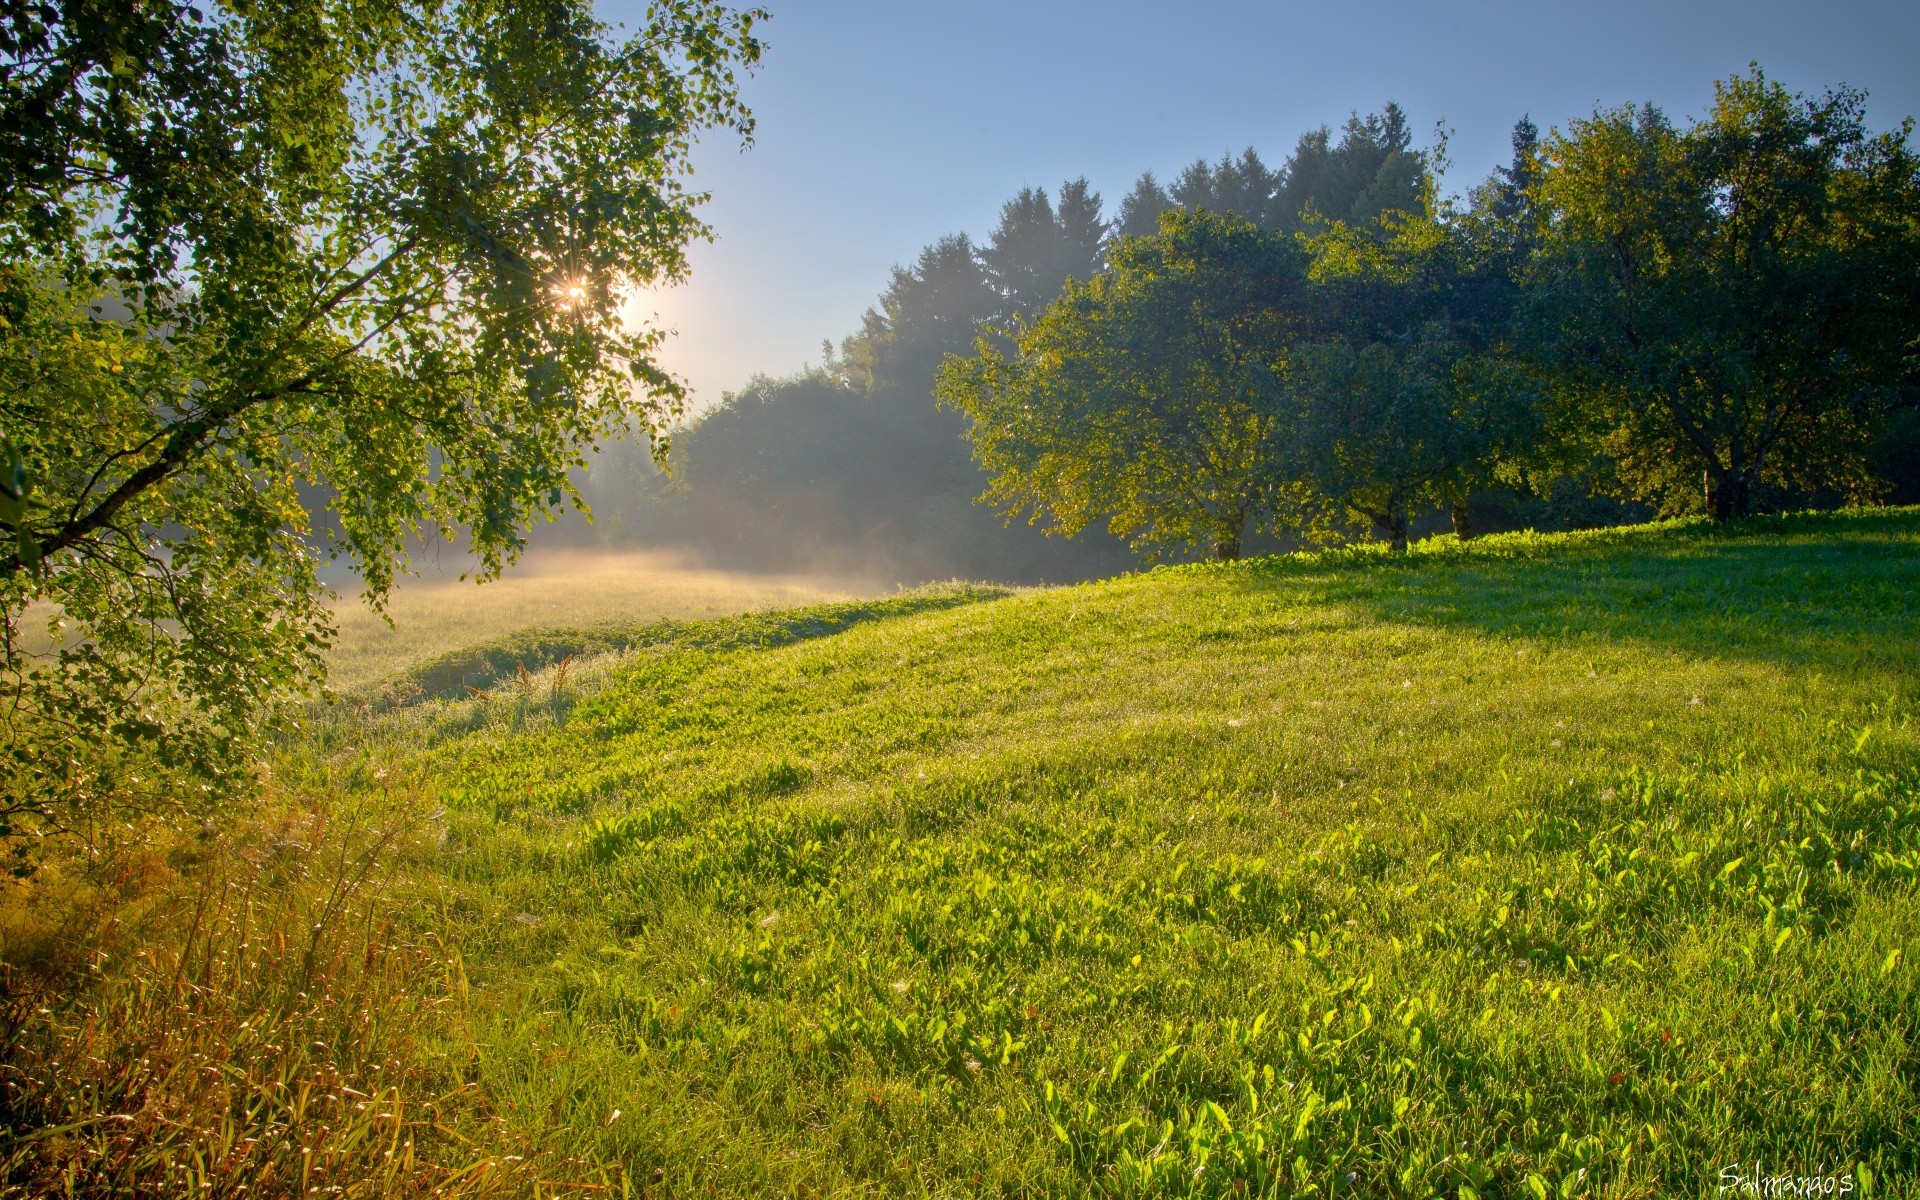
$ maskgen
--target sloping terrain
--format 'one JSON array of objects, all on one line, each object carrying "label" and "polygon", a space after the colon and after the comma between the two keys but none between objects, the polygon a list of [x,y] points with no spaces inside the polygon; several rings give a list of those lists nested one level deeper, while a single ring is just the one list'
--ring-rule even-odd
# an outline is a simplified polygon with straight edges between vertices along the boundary
[{"label": "sloping terrain", "polygon": [[424,704],[318,739],[313,752],[369,781],[377,768],[424,781],[444,810],[437,911],[418,914],[457,949],[474,1023],[454,1053],[511,1126],[581,1165],[578,1180],[661,1195],[1709,1195],[1737,1176],[1847,1174],[1854,1195],[1913,1194],[1920,1176],[1920,512],[1805,516],[1726,532],[1696,525],[1424,545],[1400,562],[1369,551],[1170,569],[1065,589],[968,593],[838,620],[829,606],[788,623],[817,637],[655,639],[570,678],[537,677],[485,699]]}]

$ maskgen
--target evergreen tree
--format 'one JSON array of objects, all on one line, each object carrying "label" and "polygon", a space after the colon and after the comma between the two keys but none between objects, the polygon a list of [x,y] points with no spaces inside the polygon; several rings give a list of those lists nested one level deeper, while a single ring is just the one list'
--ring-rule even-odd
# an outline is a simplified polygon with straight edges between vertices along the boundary
[{"label": "evergreen tree", "polygon": [[1068,278],[1088,279],[1100,269],[1106,226],[1102,219],[1100,198],[1083,178],[1062,185],[1058,210],[1050,203],[1045,189],[1025,188],[1002,208],[1000,223],[978,255],[990,286],[998,293],[1000,302],[995,315],[996,324],[1009,328],[1015,317],[1031,315],[1058,295]]},{"label": "evergreen tree", "polygon": [[1112,225],[1104,218],[1102,196],[1092,190],[1087,180],[1083,177],[1061,185],[1056,214],[1061,236],[1061,286],[1068,277],[1085,280],[1105,266],[1104,248]]},{"label": "evergreen tree", "polygon": [[1202,159],[1189,165],[1169,189],[1170,197],[1175,204],[1190,211],[1202,209],[1223,215],[1236,215],[1257,226],[1266,225],[1280,177],[1267,168],[1254,149],[1248,147],[1237,160],[1225,155],[1213,165]]},{"label": "evergreen tree", "polygon": [[1151,236],[1157,232],[1160,214],[1175,206],[1150,169],[1143,173],[1136,182],[1131,192],[1122,200],[1113,232],[1117,236]]},{"label": "evergreen tree", "polygon": [[1355,114],[1343,125],[1339,144],[1332,144],[1330,132],[1323,128],[1304,135],[1282,171],[1268,225],[1291,233],[1306,229],[1309,214],[1359,227],[1368,225],[1387,212],[1417,213],[1423,210],[1421,197],[1431,172],[1425,156],[1411,148],[1411,135],[1404,110],[1390,101],[1382,113],[1361,117]]},{"label": "evergreen tree", "polygon": [[980,325],[999,311],[999,299],[969,237],[959,234],[946,237],[923,249],[912,267],[895,267],[889,285],[876,306],[867,310],[860,331],[844,341],[842,351],[850,377],[871,394],[889,394],[907,399],[928,394],[936,367],[947,353],[963,353],[970,347]]}]

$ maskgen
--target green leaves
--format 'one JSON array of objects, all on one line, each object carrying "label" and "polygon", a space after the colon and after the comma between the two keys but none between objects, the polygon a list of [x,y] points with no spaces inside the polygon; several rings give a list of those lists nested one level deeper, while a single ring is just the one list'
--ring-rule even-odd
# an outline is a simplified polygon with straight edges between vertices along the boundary
[{"label": "green leaves", "polygon": [[1573,392],[1605,451],[1618,460],[1624,491],[1674,513],[1703,510],[1717,520],[1746,516],[1762,486],[1871,496],[1871,447],[1905,377],[1913,300],[1920,295],[1920,237],[1909,218],[1920,175],[1904,131],[1868,134],[1862,95],[1844,88],[1815,97],[1793,96],[1757,69],[1716,85],[1715,103],[1703,118],[1679,129],[1650,107],[1603,110],[1548,139],[1536,199],[1545,221],[1541,252],[1526,281],[1540,345],[1561,387]]},{"label": "green leaves", "polygon": [[20,451],[10,440],[0,437],[0,527],[12,542],[16,567],[37,573],[41,564],[40,546],[29,524],[28,496],[32,481]]},{"label": "green leaves", "polygon": [[948,358],[935,391],[941,403],[968,414],[974,452],[994,478],[984,499],[1069,536],[1104,518],[1111,530],[1147,550],[1199,549],[1225,560],[1238,557],[1243,537],[1273,519],[1281,504],[1278,484],[1265,461],[1268,439],[1282,406],[1278,366],[1293,333],[1290,293],[1299,281],[1300,258],[1290,241],[1235,218],[1175,210],[1164,214],[1158,236],[1121,241],[1103,274],[1068,291],[1016,335],[1012,355],[982,339],[973,358]]},{"label": "green leaves", "polygon": [[571,477],[592,445],[638,426],[652,436],[678,413],[684,389],[655,359],[662,333],[626,329],[618,309],[627,287],[682,277],[701,195],[685,186],[690,142],[705,128],[752,133],[734,73],[759,61],[758,11],[693,0],[653,4],[641,32],[616,36],[583,0],[519,8],[478,0],[322,0],[201,7],[162,3],[9,9],[3,20],[15,72],[0,99],[1,390],[12,482],[0,503],[8,628],[34,603],[56,605],[68,622],[66,648],[31,671],[8,639],[4,667],[22,723],[4,731],[21,792],[50,795],[89,760],[165,753],[188,776],[234,782],[287,702],[318,683],[328,632],[317,566],[347,558],[376,603],[402,570],[410,537],[463,536],[486,576],[520,552],[527,524],[578,502]]}]

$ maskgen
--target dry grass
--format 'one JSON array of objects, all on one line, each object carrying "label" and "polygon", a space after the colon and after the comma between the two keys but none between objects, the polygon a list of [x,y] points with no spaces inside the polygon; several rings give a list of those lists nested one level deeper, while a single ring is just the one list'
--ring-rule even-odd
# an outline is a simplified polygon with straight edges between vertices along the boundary
[{"label": "dry grass", "polygon": [[347,692],[423,663],[441,654],[522,630],[708,618],[878,594],[889,589],[876,581],[821,577],[753,575],[692,567],[664,554],[557,552],[535,555],[500,580],[481,586],[456,580],[421,579],[405,581],[394,593],[388,609],[391,627],[355,599],[343,598],[336,611],[339,636],[330,663],[332,685]]},{"label": "dry grass", "polygon": [[9,885],[0,907],[0,1012],[6,1042],[0,1068],[0,1196],[218,1195],[463,1196],[524,1193],[535,1179],[533,1156],[513,1157],[479,1090],[464,1078],[465,984],[459,956],[406,914],[433,910],[435,899],[401,882],[437,836],[404,789],[390,789],[377,816],[290,805],[221,834],[176,830]]}]

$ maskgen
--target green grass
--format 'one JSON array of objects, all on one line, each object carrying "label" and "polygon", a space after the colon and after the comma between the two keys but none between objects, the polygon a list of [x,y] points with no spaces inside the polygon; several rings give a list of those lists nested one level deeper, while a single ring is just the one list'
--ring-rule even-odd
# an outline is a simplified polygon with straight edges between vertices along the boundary
[{"label": "green grass", "polygon": [[1066,589],[945,593],[781,618],[782,635],[640,637],[578,674],[322,727],[286,767],[369,788],[376,768],[421,781],[443,808],[439,905],[412,917],[457,951],[472,1041],[449,1049],[515,1134],[577,1163],[572,1179],[655,1195],[1669,1196],[1721,1194],[1721,1171],[1851,1174],[1852,1195],[1920,1195],[1920,512],[1808,516],[1723,532],[1698,525],[1423,545],[1402,562],[1369,551],[1167,570]]},{"label": "green grass", "polygon": [[504,577],[484,585],[444,579],[405,579],[390,596],[385,619],[353,597],[344,597],[334,611],[338,637],[328,663],[333,687],[345,693],[359,692],[419,669],[437,659],[529,630],[568,627],[592,630],[665,620],[686,620],[796,606],[879,591],[872,581],[790,576],[760,576],[691,567],[662,555],[548,551],[516,567]]}]

